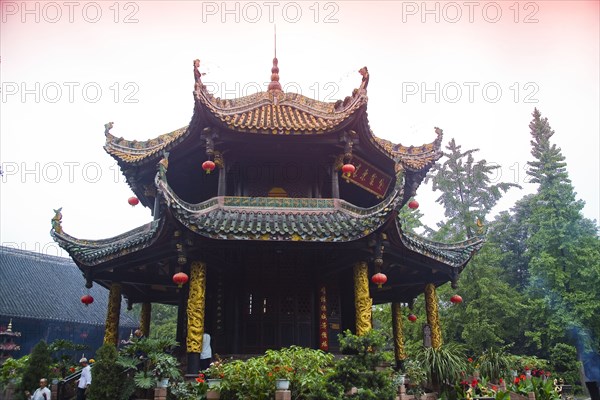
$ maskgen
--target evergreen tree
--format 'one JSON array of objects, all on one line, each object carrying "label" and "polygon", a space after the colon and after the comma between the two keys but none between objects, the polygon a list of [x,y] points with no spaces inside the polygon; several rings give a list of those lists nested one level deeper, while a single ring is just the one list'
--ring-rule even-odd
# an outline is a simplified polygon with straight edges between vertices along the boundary
[{"label": "evergreen tree", "polygon": [[500,261],[503,255],[500,249],[493,243],[486,243],[470,263],[460,276],[458,291],[463,299],[463,303],[459,305],[451,305],[448,300],[455,291],[445,284],[439,291],[439,297],[446,300],[445,306],[439,308],[444,330],[444,337],[449,341],[464,343],[471,355],[480,354],[490,347],[500,347],[508,345],[520,339],[527,323],[523,316],[527,309],[527,299],[514,287],[510,285],[502,279],[503,272],[500,266]]},{"label": "evergreen tree", "polygon": [[513,183],[502,183],[492,184],[493,172],[500,167],[491,165],[484,160],[475,161],[473,155],[478,149],[462,151],[461,146],[456,144],[455,140],[451,139],[444,154],[447,158],[442,165],[437,164],[433,167],[428,175],[427,180],[431,179],[433,190],[443,192],[436,201],[444,206],[447,221],[438,225],[440,229],[434,237],[439,240],[443,239],[455,241],[474,237],[480,229],[476,221],[483,223],[487,215],[504,193],[512,187],[521,187]]},{"label": "evergreen tree", "polygon": [[431,232],[431,228],[428,227],[421,222],[421,218],[423,217],[423,213],[418,209],[411,209],[406,205],[400,209],[398,215],[398,220],[400,221],[402,230],[413,233],[416,233],[417,230],[423,229],[427,232]]},{"label": "evergreen tree", "polygon": [[42,377],[48,379],[50,371],[50,366],[52,362],[51,354],[47,344],[42,340],[34,346],[30,355],[29,363],[25,370],[21,385],[21,393],[28,391],[32,393],[39,387],[39,381]]},{"label": "evergreen tree", "polygon": [[552,312],[552,324],[561,329],[544,344],[544,348],[551,348],[558,342],[569,342],[576,345],[580,359],[590,353],[598,355],[600,347],[600,289],[600,241],[595,223],[584,218],[581,212],[584,202],[576,199],[576,194],[568,176],[565,159],[558,147],[549,141],[554,134],[546,118],[541,118],[541,114],[536,108],[533,113],[533,119],[530,124],[533,161],[528,164],[532,168],[528,172],[534,182],[539,183],[538,190],[532,201],[531,214],[528,220],[528,238],[526,242],[530,276],[529,291],[532,295],[543,299]]},{"label": "evergreen tree", "polygon": [[527,287],[529,280],[529,258],[527,250],[527,241],[529,237],[529,232],[528,221],[531,214],[533,195],[527,195],[518,201],[510,211],[504,211],[500,213],[489,227],[487,234],[487,242],[499,250],[500,257],[499,261],[500,277],[505,280],[508,284],[522,291]]}]

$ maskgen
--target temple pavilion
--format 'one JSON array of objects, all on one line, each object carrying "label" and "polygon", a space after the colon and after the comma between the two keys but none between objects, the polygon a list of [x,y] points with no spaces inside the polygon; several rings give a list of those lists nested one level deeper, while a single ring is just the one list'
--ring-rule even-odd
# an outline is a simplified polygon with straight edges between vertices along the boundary
[{"label": "temple pavilion", "polygon": [[111,135],[112,122],[105,125],[106,151],[115,159],[140,203],[152,211],[152,222],[106,240],[80,240],[62,231],[60,209],[53,219],[52,237],[68,252],[83,273],[86,286],[91,287],[94,283],[110,289],[104,342],[117,343],[120,302],[142,303],[141,329],[148,336],[152,302],[178,306],[177,338],[187,356],[187,372],[196,373],[203,332],[211,333],[213,351],[222,354],[256,354],[268,349],[296,345],[338,352],[337,334],[348,329],[360,335],[371,329],[372,304],[392,303],[396,358],[403,360],[402,307],[424,292],[433,347],[441,345],[435,288],[449,281],[455,283],[462,269],[482,243],[480,237],[452,245],[433,242],[405,231],[397,214],[410,202],[431,166],[441,157],[442,129],[435,128],[429,144],[406,146],[378,138],[371,132],[367,115],[369,74],[366,68],[361,69],[362,81],[350,96],[336,102],[324,102],[281,90],[277,58],[274,59],[269,90],[236,99],[216,99],[202,83],[198,59],[194,63],[194,111],[189,125],[147,141],[132,141]]}]

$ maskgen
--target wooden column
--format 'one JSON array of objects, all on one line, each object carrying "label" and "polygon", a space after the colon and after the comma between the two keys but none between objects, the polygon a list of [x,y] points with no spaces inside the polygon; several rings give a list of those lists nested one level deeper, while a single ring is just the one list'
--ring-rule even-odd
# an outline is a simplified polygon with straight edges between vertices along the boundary
[{"label": "wooden column", "polygon": [[186,343],[187,331],[187,299],[188,295],[189,285],[185,285],[180,289],[178,295],[177,316],[176,340],[180,345],[183,350],[183,344]]},{"label": "wooden column", "polygon": [[332,198],[339,198],[339,181],[337,171],[336,169],[335,164],[331,166],[330,173],[331,180],[332,186]]},{"label": "wooden column", "polygon": [[403,370],[404,366],[404,361],[407,357],[404,346],[403,324],[402,311],[402,307],[400,303],[395,303],[395,302],[391,304],[392,310],[392,323],[394,342],[394,349],[396,365],[398,369]]},{"label": "wooden column", "polygon": [[369,293],[368,264],[363,261],[355,264],[353,272],[354,272],[354,285],[355,301],[356,323],[356,335],[361,336],[372,330],[372,314],[371,310],[372,306],[372,300]]},{"label": "wooden column", "polygon": [[431,330],[431,337],[432,347],[435,349],[439,349],[442,345],[443,340],[442,339],[441,330],[439,320],[438,303],[435,286],[430,283],[425,286],[425,295],[427,318],[428,324]]},{"label": "wooden column", "polygon": [[188,363],[187,374],[197,374],[199,371],[200,354],[202,349],[202,341],[204,330],[205,304],[206,296],[206,263],[199,261],[195,261],[191,263],[190,276],[190,284],[188,301],[187,306],[187,329],[186,348],[188,356]]},{"label": "wooden column", "polygon": [[225,196],[226,194],[226,169],[224,165],[224,162],[220,162],[219,168],[218,183],[217,195],[220,196]]},{"label": "wooden column", "polygon": [[113,282],[110,286],[108,307],[105,328],[104,344],[112,344],[116,346],[118,345],[118,335],[120,314],[121,302],[121,284]]},{"label": "wooden column", "polygon": [[150,334],[150,328],[151,314],[152,304],[149,302],[143,302],[140,315],[140,328],[143,336],[147,338]]}]

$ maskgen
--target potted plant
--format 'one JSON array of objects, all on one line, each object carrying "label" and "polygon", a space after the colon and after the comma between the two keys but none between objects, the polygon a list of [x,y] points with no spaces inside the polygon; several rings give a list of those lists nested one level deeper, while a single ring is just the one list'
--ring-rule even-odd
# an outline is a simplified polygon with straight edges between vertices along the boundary
[{"label": "potted plant", "polygon": [[171,386],[170,390],[172,395],[179,400],[196,400],[201,399],[208,398],[207,393],[208,389],[204,373],[199,373],[197,377],[192,381],[183,382],[179,382]]},{"label": "potted plant", "polygon": [[150,358],[151,371],[152,375],[158,382],[158,387],[167,387],[170,379],[176,380],[181,377],[181,373],[179,369],[179,365],[177,359],[172,355],[165,353],[152,353],[149,358]]},{"label": "potted plant", "polygon": [[217,354],[215,357],[215,361],[210,364],[209,368],[205,371],[206,381],[209,389],[215,389],[219,387],[221,381],[224,377],[224,366],[222,361]]},{"label": "potted plant", "polygon": [[269,375],[275,378],[276,390],[289,390],[290,380],[293,376],[294,372],[293,368],[287,365],[278,365],[273,367],[272,371]]},{"label": "potted plant", "polygon": [[169,349],[177,345],[177,342],[171,339],[167,339],[133,338],[130,344],[121,348],[119,360],[119,364],[126,369],[137,370],[134,376],[134,381],[137,388],[144,389],[150,389],[160,384],[167,385],[167,379],[172,380],[179,379],[181,375],[178,362],[176,358],[168,353]]}]

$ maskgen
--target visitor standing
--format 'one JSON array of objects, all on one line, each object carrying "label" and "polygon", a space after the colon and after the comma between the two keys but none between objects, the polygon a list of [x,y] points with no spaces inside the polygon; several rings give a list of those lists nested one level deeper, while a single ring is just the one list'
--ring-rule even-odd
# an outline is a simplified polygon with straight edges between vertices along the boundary
[{"label": "visitor standing", "polygon": [[25,394],[28,400],[51,400],[51,392],[47,387],[47,383],[48,385],[47,379],[43,378],[39,381],[40,387],[35,391],[33,395],[30,395],[30,392],[26,391]]},{"label": "visitor standing", "polygon": [[209,334],[205,332],[204,334],[203,332],[202,348],[200,356],[200,370],[202,371],[208,369],[210,365],[212,359],[211,338]]},{"label": "visitor standing", "polygon": [[83,368],[81,372],[81,376],[78,381],[77,396],[77,400],[85,400],[86,398],[87,390],[92,381],[91,368],[89,364],[87,359],[84,357],[79,361]]}]

